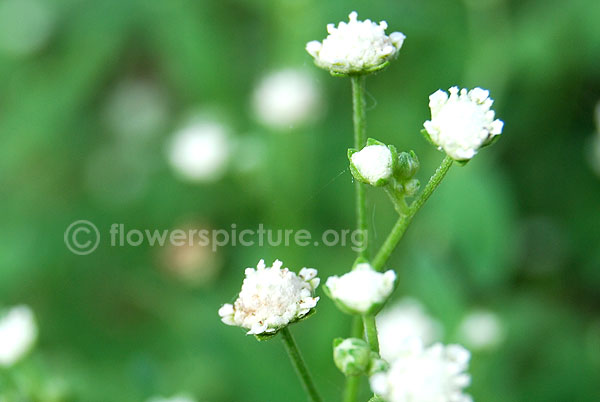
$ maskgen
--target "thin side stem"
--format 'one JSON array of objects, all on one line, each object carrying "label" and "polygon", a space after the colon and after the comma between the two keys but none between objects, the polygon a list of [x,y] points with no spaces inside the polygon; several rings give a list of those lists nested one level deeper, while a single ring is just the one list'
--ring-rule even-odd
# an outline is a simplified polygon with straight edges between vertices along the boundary
[{"label": "thin side stem", "polygon": [[[354,147],[359,150],[364,147],[366,140],[366,112],[365,89],[365,80],[364,76],[351,76],[352,89],[353,109],[354,141]],[[355,180],[356,196],[356,213],[357,227],[363,234],[363,242],[359,255],[364,258],[368,258],[368,225],[366,203],[366,186]]]},{"label": "thin side stem", "polygon": [[304,360],[301,355],[297,345],[291,333],[287,327],[281,330],[283,342],[298,376],[300,379],[304,388],[312,402],[323,402],[315,386]]},{"label": "thin side stem", "polygon": [[375,270],[381,271],[404,234],[414,216],[429,198],[434,191],[439,185],[452,165],[453,159],[448,156],[446,156],[439,167],[431,177],[425,188],[414,202],[410,206],[406,214],[400,216],[375,257],[372,264]]},{"label": "thin side stem", "polygon": [[363,320],[367,341],[372,351],[379,353],[379,344],[377,331],[375,317],[376,316],[370,315],[363,316]]}]

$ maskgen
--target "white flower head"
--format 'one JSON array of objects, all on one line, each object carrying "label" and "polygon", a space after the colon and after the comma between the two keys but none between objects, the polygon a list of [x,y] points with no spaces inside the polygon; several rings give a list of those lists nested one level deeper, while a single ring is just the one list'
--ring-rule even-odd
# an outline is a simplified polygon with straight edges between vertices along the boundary
[{"label": "white flower head", "polygon": [[259,120],[264,124],[278,130],[286,130],[313,120],[318,116],[320,108],[320,96],[319,89],[309,73],[298,69],[285,69],[268,74],[258,85],[253,96],[253,108]]},{"label": "white flower head", "polygon": [[468,395],[463,393],[463,389],[470,384],[470,376],[466,372],[470,358],[470,353],[460,345],[451,345],[445,346],[439,343],[426,348],[419,342],[414,342],[413,347],[391,362],[388,370],[374,374],[370,378],[371,389],[375,393],[382,396],[387,402],[405,402],[409,401],[428,402],[432,401],[447,402],[471,402],[472,398]]},{"label": "white flower head", "polygon": [[489,144],[496,136],[501,134],[504,122],[495,118],[495,113],[491,108],[493,101],[489,96],[489,91],[479,88],[470,90],[453,87],[449,89],[449,94],[442,90],[438,90],[429,97],[429,106],[431,110],[431,120],[424,122],[424,132],[434,144],[445,151],[447,155],[458,161],[465,161],[471,159],[478,151],[482,147]]},{"label": "white flower head", "polygon": [[375,186],[382,186],[388,183],[393,174],[397,164],[398,155],[395,147],[386,145],[374,139],[369,139],[366,146],[359,151],[350,148],[348,153],[350,161],[350,168],[354,177],[361,182]]},{"label": "white flower head", "polygon": [[213,119],[199,117],[190,122],[174,134],[168,150],[169,161],[174,170],[187,180],[199,182],[211,182],[220,179],[226,171],[231,152],[231,145],[227,128],[220,123]]},{"label": "white flower head", "polygon": [[491,311],[481,310],[471,312],[465,316],[459,327],[459,334],[466,344],[473,349],[490,349],[499,345],[504,339],[504,328],[499,316]]},{"label": "white flower head", "polygon": [[396,276],[394,271],[390,270],[384,273],[376,272],[369,263],[359,263],[353,270],[340,277],[334,276],[328,278],[324,288],[329,297],[331,297],[343,311],[352,314],[374,314],[382,308],[394,289]]},{"label": "white flower head", "polygon": [[262,335],[274,335],[282,328],[307,316],[317,304],[319,297],[314,297],[314,292],[320,281],[314,268],[304,268],[297,274],[286,268],[282,268],[282,261],[276,260],[270,268],[266,266],[264,260],[260,260],[256,268],[247,268],[241,290],[237,299],[233,304],[225,304],[218,310],[224,324],[242,327],[248,330],[247,334]]},{"label": "white flower head", "polygon": [[313,41],[307,43],[306,50],[314,59],[317,66],[330,71],[333,75],[364,74],[380,70],[386,66],[390,60],[396,57],[406,36],[399,32],[394,32],[388,36],[384,33],[388,25],[384,20],[377,24],[368,19],[364,21],[359,21],[357,12],[353,11],[349,16],[349,22],[340,22],[336,28],[333,24],[327,24],[328,37],[321,42]]},{"label": "white flower head", "polygon": [[31,348],[37,337],[38,330],[35,322],[34,315],[30,308],[24,305],[20,305],[12,308],[5,312],[0,312],[0,366],[8,367],[12,365],[22,358]]},{"label": "white flower head", "polygon": [[418,338],[425,346],[429,345],[440,338],[443,331],[441,323],[433,319],[425,310],[422,304],[417,300],[410,298],[405,298],[384,309],[381,313],[377,315],[377,325],[380,347],[380,353],[383,358],[389,361],[393,360],[403,352],[406,348],[410,348],[413,340]]}]

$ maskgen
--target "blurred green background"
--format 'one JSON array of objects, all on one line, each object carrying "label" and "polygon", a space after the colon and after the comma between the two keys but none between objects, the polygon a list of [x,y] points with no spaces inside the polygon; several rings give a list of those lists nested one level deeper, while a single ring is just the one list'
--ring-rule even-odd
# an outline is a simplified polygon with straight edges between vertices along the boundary
[{"label": "blurred green background", "polygon": [[[238,293],[245,267],[278,258],[291,268],[316,267],[321,278],[347,271],[355,256],[350,247],[222,247],[215,253],[203,248],[111,247],[108,235],[111,223],[122,223],[129,229],[169,229],[185,227],[237,228],[305,228],[315,233],[354,226],[352,179],[347,169],[346,149],[352,145],[350,82],[317,69],[303,47],[307,41],[326,37],[325,24],[343,20],[356,8],[360,18],[388,21],[390,31],[401,31],[408,36],[398,58],[386,71],[368,78],[368,135],[406,150],[414,149],[421,158],[420,180],[425,181],[443,157],[418,134],[428,116],[428,94],[453,85],[490,88],[497,116],[506,122],[502,138],[464,167],[455,167],[416,219],[389,264],[399,273],[398,298],[408,294],[422,301],[429,313],[443,323],[446,343],[458,341],[455,329],[466,313],[477,307],[496,311],[506,329],[506,340],[493,351],[473,352],[471,393],[477,402],[597,402],[600,398],[600,153],[600,127],[595,126],[595,105],[600,99],[600,2],[593,0],[501,0],[358,2],[299,0],[216,1],[168,0],[0,0],[0,305],[30,304],[36,315],[40,333],[35,350],[12,369],[44,401],[143,401],[153,395],[186,392],[200,401],[273,402],[306,400],[279,341],[260,342],[220,323],[216,310]],[[225,175],[208,183],[184,180],[170,166],[166,149],[185,116],[200,110],[226,125],[233,150]],[[321,111],[308,123],[276,129],[260,122],[251,104],[255,88],[265,74],[283,68],[305,69],[321,95]],[[316,316],[292,328],[327,401],[339,400],[344,381],[331,360],[331,339],[349,334],[350,320],[323,297]],[[71,254],[62,240],[67,225],[80,218],[94,222],[102,234],[98,249],[87,257]],[[382,242],[396,215],[381,192],[369,191],[374,244]]]}]

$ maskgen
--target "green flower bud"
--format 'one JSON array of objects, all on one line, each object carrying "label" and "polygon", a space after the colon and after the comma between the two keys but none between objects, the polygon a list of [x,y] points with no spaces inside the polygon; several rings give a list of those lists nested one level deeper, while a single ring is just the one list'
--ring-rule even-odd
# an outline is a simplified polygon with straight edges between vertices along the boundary
[{"label": "green flower bud", "polygon": [[396,172],[396,176],[399,180],[403,181],[411,179],[417,172],[420,166],[420,164],[417,155],[412,150],[409,152],[401,152],[398,156],[398,162]]},{"label": "green flower bud", "polygon": [[409,197],[411,197],[415,195],[418,191],[420,187],[420,181],[417,179],[411,179],[404,183],[403,186],[404,194]]},{"label": "green flower bud", "polygon": [[334,361],[339,370],[347,376],[356,376],[366,374],[369,370],[372,357],[370,347],[364,340],[356,338],[347,338],[349,339],[336,338],[334,341],[334,346],[333,353]]}]

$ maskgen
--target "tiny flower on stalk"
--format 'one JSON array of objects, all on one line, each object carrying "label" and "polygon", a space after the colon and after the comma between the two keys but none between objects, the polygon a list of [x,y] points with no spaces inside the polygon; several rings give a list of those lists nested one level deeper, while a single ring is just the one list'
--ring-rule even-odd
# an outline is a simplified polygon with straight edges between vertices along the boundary
[{"label": "tiny flower on stalk", "polygon": [[327,24],[328,37],[321,42],[313,41],[307,43],[306,50],[314,59],[316,65],[328,71],[333,75],[366,74],[380,70],[386,67],[392,59],[396,57],[406,36],[399,32],[393,32],[388,36],[384,33],[387,28],[387,24],[384,20],[377,24],[368,19],[364,21],[359,21],[357,12],[353,11],[349,16],[349,22],[340,22],[336,28],[334,24]]},{"label": "tiny flower on stalk", "polygon": [[348,157],[350,161],[350,170],[355,179],[363,183],[375,186],[383,186],[387,184],[392,177],[397,167],[398,159],[397,151],[393,145],[387,145],[371,138],[367,140],[367,145],[359,151],[352,149],[348,149]]},{"label": "tiny flower on stalk", "polygon": [[247,268],[241,290],[237,299],[233,304],[225,304],[218,310],[221,319],[225,324],[244,328],[248,330],[247,334],[256,335],[259,339],[273,336],[280,330],[290,324],[305,318],[312,312],[320,297],[314,297],[314,293],[320,281],[314,268],[302,268],[298,274],[282,267],[282,261],[276,260],[270,268],[266,266],[264,260],[260,260],[256,268]]},{"label": "tiny flower on stalk", "polygon": [[334,361],[339,370],[347,376],[354,376],[371,374],[377,371],[381,371],[387,368],[386,363],[380,358],[378,354],[372,351],[367,342],[362,339],[356,338],[349,338],[345,339],[337,338],[333,341],[334,347],[333,356],[334,354]]},{"label": "tiny flower on stalk", "polygon": [[495,118],[495,113],[491,108],[493,101],[489,96],[489,91],[479,88],[470,90],[453,87],[449,89],[449,94],[442,90],[438,90],[429,97],[429,105],[431,112],[431,120],[425,122],[423,133],[432,143],[445,151],[447,155],[458,161],[468,161],[477,153],[480,148],[490,144],[501,134],[504,122]]},{"label": "tiny flower on stalk", "polygon": [[357,264],[353,270],[340,277],[334,276],[328,278],[324,287],[326,294],[335,301],[339,308],[343,311],[350,314],[369,315],[376,314],[382,308],[394,289],[396,276],[395,272],[391,270],[384,273],[376,272],[369,263],[363,262]]},{"label": "tiny flower on stalk", "polygon": [[451,345],[445,346],[439,343],[426,348],[418,341],[413,343],[414,347],[392,361],[388,370],[373,374],[370,378],[371,390],[389,402],[424,401],[471,402],[472,398],[462,390],[470,384],[470,376],[466,372],[470,358],[470,353],[460,345]]}]

